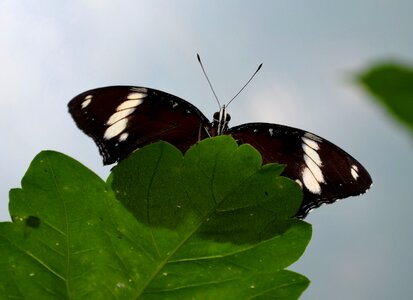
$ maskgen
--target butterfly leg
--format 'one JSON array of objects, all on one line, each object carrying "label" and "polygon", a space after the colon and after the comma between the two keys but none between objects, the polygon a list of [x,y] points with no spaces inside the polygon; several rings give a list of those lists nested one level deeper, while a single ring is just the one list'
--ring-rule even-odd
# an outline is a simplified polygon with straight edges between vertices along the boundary
[{"label": "butterfly leg", "polygon": [[201,125],[199,128],[198,138],[198,142],[202,140],[203,138],[203,136],[202,131],[204,130],[207,135],[207,137],[211,137],[211,134],[209,132],[207,127]]}]

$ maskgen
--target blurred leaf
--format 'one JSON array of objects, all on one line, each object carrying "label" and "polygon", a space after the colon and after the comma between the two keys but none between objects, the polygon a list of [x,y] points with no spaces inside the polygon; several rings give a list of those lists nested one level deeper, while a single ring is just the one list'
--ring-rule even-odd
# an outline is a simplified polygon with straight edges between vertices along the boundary
[{"label": "blurred leaf", "polygon": [[90,171],[69,157],[50,151],[40,153],[34,160],[22,181],[22,189],[13,189],[10,194],[10,212],[14,223],[0,223],[0,297],[32,299],[192,299],[235,299],[246,298],[297,299],[308,285],[308,280],[303,276],[283,269],[298,259],[305,249],[311,235],[311,225],[291,218],[300,205],[301,191],[295,183],[279,175],[283,168],[274,164],[262,167],[259,153],[248,145],[239,146],[230,137],[220,137],[203,141],[190,149],[184,157],[178,150],[169,144],[162,142],[144,147],[116,166],[106,184]]},{"label": "blurred leaf", "polygon": [[359,80],[370,93],[397,119],[403,124],[413,131],[413,69],[406,65],[394,63],[386,63],[376,65],[359,75]]}]

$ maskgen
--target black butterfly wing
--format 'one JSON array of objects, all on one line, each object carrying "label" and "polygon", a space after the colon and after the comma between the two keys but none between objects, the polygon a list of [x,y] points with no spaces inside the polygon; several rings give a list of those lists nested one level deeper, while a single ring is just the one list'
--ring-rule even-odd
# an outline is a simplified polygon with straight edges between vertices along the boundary
[{"label": "black butterfly wing", "polygon": [[260,152],[265,163],[275,162],[286,164],[283,175],[297,181],[303,188],[304,196],[302,205],[296,216],[303,219],[311,209],[316,208],[325,203],[331,203],[339,199],[364,193],[372,184],[371,177],[363,166],[347,153],[332,143],[314,134],[298,129],[281,125],[265,123],[250,123],[231,128],[227,131],[240,143],[249,143]]},{"label": "black butterfly wing", "polygon": [[104,165],[111,164],[123,159],[137,149],[147,144],[161,140],[169,142],[177,147],[182,151],[186,151],[189,147],[208,135],[209,121],[197,108],[185,100],[164,92],[143,87],[117,86],[111,86],[87,91],[73,98],[68,104],[69,110],[78,127],[95,141],[103,158]]}]

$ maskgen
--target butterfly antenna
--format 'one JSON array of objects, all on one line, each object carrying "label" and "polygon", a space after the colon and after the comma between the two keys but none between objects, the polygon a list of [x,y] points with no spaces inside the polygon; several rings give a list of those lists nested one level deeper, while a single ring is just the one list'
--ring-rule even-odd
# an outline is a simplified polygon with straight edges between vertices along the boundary
[{"label": "butterfly antenna", "polygon": [[257,69],[250,78],[245,84],[232,99],[228,102],[226,106],[228,107],[229,104],[239,95],[250,82],[258,72],[261,68],[263,64],[261,63],[258,67]]},{"label": "butterfly antenna", "polygon": [[206,78],[212,91],[215,98],[219,106],[220,108],[221,106],[221,105],[216,94],[208,77],[205,70],[200,58],[199,54],[197,54],[197,58],[199,63]]}]

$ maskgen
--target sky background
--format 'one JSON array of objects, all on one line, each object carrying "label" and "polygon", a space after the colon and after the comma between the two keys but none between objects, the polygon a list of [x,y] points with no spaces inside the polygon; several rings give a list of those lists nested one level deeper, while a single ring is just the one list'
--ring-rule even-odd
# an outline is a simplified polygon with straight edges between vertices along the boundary
[{"label": "sky background", "polygon": [[193,103],[207,116],[211,116],[218,108],[196,59],[196,53],[200,53],[215,89],[222,102],[232,97],[262,61],[263,67],[255,79],[230,107],[231,125],[260,121],[283,124],[308,130],[326,138],[343,148],[361,162],[369,171],[374,181],[372,189],[366,195],[347,199],[311,212],[307,219],[313,226],[313,237],[303,257],[290,268],[308,277],[313,282],[300,299],[409,299],[413,295],[412,225],[413,197],[411,192],[413,163],[412,152],[412,136],[394,121],[355,84],[354,75],[373,63],[388,59],[413,63],[413,2],[408,0],[288,1],[97,1],[30,1],[0,0],[0,111],[1,115],[0,180],[0,221],[8,220],[8,190],[20,186],[20,181],[34,156],[42,150],[49,149],[63,152],[75,158],[106,179],[110,167],[103,167],[95,143],[78,129],[67,112],[67,101],[87,89],[116,84],[146,86],[169,92]]}]

